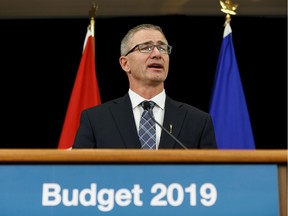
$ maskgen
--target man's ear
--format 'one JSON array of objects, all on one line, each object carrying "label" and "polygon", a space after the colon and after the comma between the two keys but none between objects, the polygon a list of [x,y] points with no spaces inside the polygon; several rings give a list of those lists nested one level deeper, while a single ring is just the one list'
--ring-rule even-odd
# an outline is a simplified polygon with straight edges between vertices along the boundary
[{"label": "man's ear", "polygon": [[119,62],[123,70],[127,73],[130,71],[130,67],[129,62],[126,56],[122,56],[119,58]]}]

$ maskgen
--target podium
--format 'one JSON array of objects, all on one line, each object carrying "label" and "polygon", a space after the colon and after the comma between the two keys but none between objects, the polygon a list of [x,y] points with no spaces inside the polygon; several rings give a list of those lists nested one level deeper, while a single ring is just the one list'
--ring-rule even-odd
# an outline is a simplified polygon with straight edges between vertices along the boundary
[{"label": "podium", "polygon": [[44,149],[1,149],[0,154],[0,192],[1,200],[0,209],[1,215],[7,215],[11,216],[26,215],[56,216],[61,215],[96,215],[115,216],[123,215],[127,216],[186,215],[231,215],[235,216],[246,215],[260,216],[267,215],[287,216],[287,150],[137,150],[127,149],[123,150],[95,149],[60,150]]}]

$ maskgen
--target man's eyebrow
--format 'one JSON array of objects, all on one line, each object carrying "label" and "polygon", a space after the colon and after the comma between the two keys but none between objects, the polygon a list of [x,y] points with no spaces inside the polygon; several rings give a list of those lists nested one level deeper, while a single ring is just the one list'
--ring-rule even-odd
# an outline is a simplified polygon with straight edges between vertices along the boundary
[{"label": "man's eyebrow", "polygon": [[[165,45],[168,44],[163,41],[158,41],[155,43],[161,45]],[[144,44],[147,45],[150,44],[154,44],[153,41],[148,41],[140,44]]]},{"label": "man's eyebrow", "polygon": [[148,42],[140,43],[145,45],[152,44],[153,44],[153,41],[146,41]]}]

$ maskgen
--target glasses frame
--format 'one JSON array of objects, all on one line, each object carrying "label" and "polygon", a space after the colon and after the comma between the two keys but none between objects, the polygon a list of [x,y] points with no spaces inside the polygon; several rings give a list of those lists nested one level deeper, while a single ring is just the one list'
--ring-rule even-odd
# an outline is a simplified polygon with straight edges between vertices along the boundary
[{"label": "glasses frame", "polygon": [[[138,44],[134,46],[131,50],[127,52],[124,56],[126,56],[131,53],[137,50],[142,53],[149,53],[153,52],[153,51],[155,48],[156,47],[161,54],[171,54],[172,48],[172,46],[167,44],[156,44],[144,43],[140,43],[142,44]],[[138,47],[143,45],[149,46],[153,46],[152,47],[151,51],[143,52],[143,50],[142,50]],[[164,52],[160,50],[160,46],[164,46],[163,45],[167,46],[167,52]]]}]

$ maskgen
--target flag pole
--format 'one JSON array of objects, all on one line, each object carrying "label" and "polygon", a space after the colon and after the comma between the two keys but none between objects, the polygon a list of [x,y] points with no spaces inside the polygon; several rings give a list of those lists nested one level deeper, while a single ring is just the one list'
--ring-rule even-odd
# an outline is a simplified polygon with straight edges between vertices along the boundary
[{"label": "flag pole", "polygon": [[94,48],[93,52],[95,56],[95,38],[94,40],[95,32],[95,22],[96,12],[98,9],[98,3],[96,6],[96,2],[93,2],[91,8],[89,12],[90,22],[90,23],[89,27],[91,32],[92,32],[93,44],[93,50]]}]

